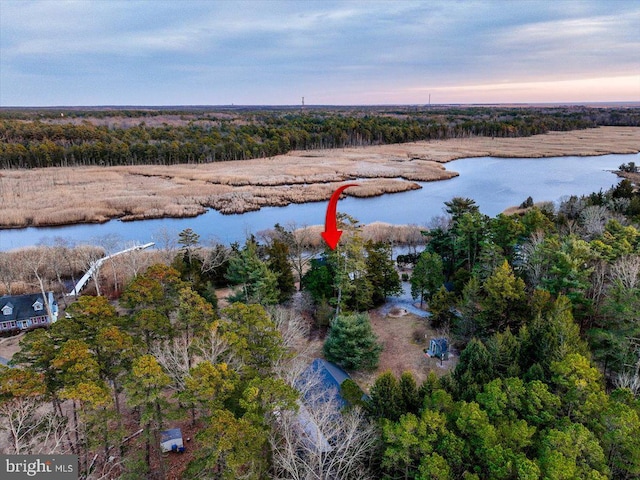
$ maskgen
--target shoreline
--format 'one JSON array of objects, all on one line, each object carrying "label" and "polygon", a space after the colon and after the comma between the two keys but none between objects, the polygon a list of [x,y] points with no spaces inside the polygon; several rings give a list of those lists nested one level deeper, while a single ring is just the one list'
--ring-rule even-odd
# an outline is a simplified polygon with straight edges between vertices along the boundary
[{"label": "shoreline", "polygon": [[485,157],[514,158],[538,158],[572,156],[593,156],[611,154],[632,154],[640,152],[640,127],[600,127],[593,129],[550,133],[528,137],[506,138],[478,137],[329,150],[294,151],[276,157],[195,165],[187,164],[168,166],[66,167],[26,170],[0,170],[0,229],[70,225],[84,223],[103,223],[113,219],[128,221],[156,218],[183,218],[197,216],[212,208],[224,214],[235,214],[258,210],[266,206],[279,206],[328,200],[335,189],[346,181],[357,181],[362,185],[348,190],[348,196],[372,197],[422,188],[417,182],[446,180],[459,174],[444,168],[448,162],[463,158]]}]

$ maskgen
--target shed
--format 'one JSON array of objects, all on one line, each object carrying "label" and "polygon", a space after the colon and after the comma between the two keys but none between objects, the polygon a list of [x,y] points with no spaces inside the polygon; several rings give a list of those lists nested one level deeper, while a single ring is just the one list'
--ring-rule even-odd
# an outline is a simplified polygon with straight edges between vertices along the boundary
[{"label": "shed", "polygon": [[448,343],[446,338],[433,338],[430,342],[429,348],[425,351],[426,357],[434,357],[438,358],[442,360],[447,360],[448,356]]},{"label": "shed", "polygon": [[160,432],[161,438],[160,444],[162,453],[170,452],[183,453],[185,449],[184,446],[181,430],[180,428],[175,428],[166,430]]}]

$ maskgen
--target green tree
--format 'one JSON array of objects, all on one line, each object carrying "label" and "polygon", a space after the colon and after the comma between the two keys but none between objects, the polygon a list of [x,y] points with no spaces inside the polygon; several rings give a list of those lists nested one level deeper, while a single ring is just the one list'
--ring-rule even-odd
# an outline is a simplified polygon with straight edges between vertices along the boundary
[{"label": "green tree", "polygon": [[401,411],[409,413],[417,414],[422,406],[420,397],[415,378],[411,372],[406,371],[401,374],[398,386],[400,395],[400,399]]},{"label": "green tree", "polygon": [[335,295],[331,302],[337,307],[335,313],[336,317],[345,311],[363,311],[372,307],[373,287],[367,275],[367,269],[365,243],[361,234],[361,226],[357,220],[344,214],[338,214],[338,225],[344,232],[336,249],[332,250],[326,249],[325,254],[330,265],[330,270],[333,274],[333,283]]},{"label": "green tree", "polygon": [[441,257],[436,253],[424,251],[420,256],[415,266],[410,279],[411,285],[411,292],[414,299],[420,298],[420,305],[422,308],[424,298],[428,299],[444,284],[443,266]]},{"label": "green tree", "polygon": [[445,211],[452,216],[453,223],[457,222],[460,217],[466,213],[479,213],[479,207],[474,200],[470,198],[458,197],[454,197],[449,201],[444,203],[446,207]]},{"label": "green tree", "polygon": [[454,333],[463,341],[469,341],[480,333],[481,319],[481,308],[480,303],[482,298],[482,294],[480,282],[476,277],[472,277],[467,283],[462,291],[462,296],[458,303],[457,308],[460,315],[454,319]]},{"label": "green tree", "polygon": [[133,338],[128,334],[116,326],[106,326],[98,331],[95,344],[95,352],[97,361],[100,369],[101,377],[109,382],[112,388],[114,401],[116,409],[116,413],[120,415],[120,394],[122,390],[121,379],[130,369],[133,360],[138,352],[134,344]]},{"label": "green tree", "polygon": [[237,419],[230,411],[221,409],[214,411],[206,428],[197,434],[196,438],[201,442],[202,446],[196,453],[196,458],[188,464],[186,475],[190,478],[217,478],[223,480],[235,480],[241,478],[249,480],[264,478],[268,467],[267,454],[267,437],[264,429],[245,418]]},{"label": "green tree", "polygon": [[78,298],[78,300],[70,305],[66,310],[69,330],[73,332],[74,337],[84,340],[92,346],[95,346],[97,333],[100,329],[106,326],[113,325],[118,325],[120,321],[118,317],[115,309],[104,296],[87,296],[85,295]]},{"label": "green tree", "polygon": [[175,268],[160,264],[153,264],[144,273],[135,277],[125,289],[120,299],[120,304],[130,310],[137,311],[147,308],[152,308],[161,312],[166,315],[174,308],[177,302],[178,291],[184,284],[180,278],[180,274]]},{"label": "green tree", "polygon": [[598,370],[590,365],[588,359],[577,353],[570,353],[561,360],[551,364],[552,382],[555,388],[555,392],[562,400],[563,412],[570,418],[580,421],[585,421],[588,417],[587,412],[588,408],[587,401],[595,397],[600,398],[603,391],[603,381],[602,376]]},{"label": "green tree", "polygon": [[594,434],[582,425],[573,423],[567,426],[549,430],[541,440],[541,450],[539,455],[541,471],[544,478],[569,479],[579,478],[600,479],[609,479],[609,471],[606,465],[604,453]]},{"label": "green tree", "polygon": [[221,311],[219,330],[222,337],[228,344],[233,354],[241,360],[246,374],[250,376],[257,374],[266,374],[277,359],[281,358],[285,353],[281,335],[273,321],[261,305],[245,305],[241,303],[235,303]]},{"label": "green tree", "polygon": [[473,338],[461,353],[459,362],[456,366],[452,375],[455,382],[455,389],[459,397],[463,399],[475,399],[476,395],[481,391],[481,386],[487,383],[496,376],[492,357],[484,344],[480,340]]},{"label": "green tree", "polygon": [[337,317],[332,324],[329,334],[322,349],[327,359],[349,370],[368,369],[373,369],[377,366],[382,346],[377,342],[377,338],[372,330],[368,314],[355,314],[351,315],[342,315]]},{"label": "green tree", "polygon": [[239,385],[237,373],[230,369],[226,363],[213,364],[207,360],[199,363],[190,369],[189,374],[185,379],[185,389],[177,395],[182,402],[198,405],[201,416],[209,417],[215,410],[224,408],[226,402]]},{"label": "green tree", "polygon": [[[127,402],[132,407],[138,408],[140,413],[140,425],[144,429],[145,445],[145,461],[150,470],[152,451],[157,451],[159,447],[159,432],[163,427],[169,404],[164,393],[165,388],[170,384],[171,380],[152,355],[142,355],[133,362],[132,369],[128,379],[124,386],[127,394]],[[160,466],[162,470],[162,460]]]},{"label": "green tree", "polygon": [[318,259],[312,259],[309,270],[305,273],[302,279],[303,287],[309,292],[316,303],[320,303],[323,299],[328,300],[333,297],[333,273],[330,265],[327,261],[326,257]]},{"label": "green tree", "polygon": [[204,299],[188,286],[179,289],[178,305],[176,318],[175,329],[182,332],[188,345],[191,342],[195,335],[203,331],[216,317],[211,304]]},{"label": "green tree", "polygon": [[487,225],[488,217],[478,212],[465,212],[454,221],[453,231],[456,236],[454,247],[459,251],[458,257],[462,259],[466,257],[466,268],[470,271],[474,269],[481,246],[488,231]]},{"label": "green tree", "polygon": [[534,364],[540,365],[546,374],[549,374],[552,362],[558,362],[564,360],[569,354],[577,354],[586,355],[588,351],[586,344],[581,338],[579,328],[573,318],[571,304],[567,297],[561,296],[552,303],[552,307],[546,312],[536,317],[526,329],[520,329],[519,336],[521,347],[521,366],[524,371]]},{"label": "green tree", "polygon": [[512,215],[506,215],[501,213],[489,221],[489,227],[492,239],[497,246],[501,247],[507,258],[511,260],[514,253],[514,249],[525,233],[525,228],[519,220],[519,217]]},{"label": "green tree", "polygon": [[454,292],[450,292],[442,285],[435,294],[431,298],[429,305],[429,310],[432,316],[430,318],[431,325],[436,328],[444,327],[448,328],[453,321],[455,320],[456,316],[453,310],[456,304],[456,297]]},{"label": "green tree", "polygon": [[194,232],[191,228],[187,228],[182,231],[178,234],[178,242],[181,246],[181,251],[187,259],[190,265],[198,250],[199,246],[200,235]]},{"label": "green tree", "polygon": [[258,303],[264,305],[276,304],[278,302],[277,277],[258,256],[256,242],[247,241],[245,248],[231,257],[229,263],[226,278],[235,285],[239,285],[240,289],[235,294],[230,297],[230,301],[242,301],[246,303]]},{"label": "green tree", "polygon": [[275,273],[277,280],[278,299],[280,303],[287,301],[295,291],[295,284],[291,265],[289,261],[289,248],[286,243],[276,238],[271,243],[267,248],[267,254],[269,258],[268,262],[268,266],[271,271]]},{"label": "green tree", "polygon": [[408,412],[404,408],[402,393],[397,379],[390,371],[386,371],[377,377],[374,383],[370,389],[369,399],[367,403],[367,411],[375,418],[385,418],[392,421],[397,421],[401,415]]},{"label": "green tree", "polygon": [[502,265],[497,268],[484,284],[485,297],[481,301],[483,309],[482,315],[484,323],[484,328],[486,332],[491,332],[500,331],[508,326],[517,327],[519,322],[523,304],[526,298],[524,281],[514,275],[513,270],[505,259]]},{"label": "green tree", "polygon": [[383,304],[389,295],[397,295],[401,293],[401,285],[399,276],[394,266],[391,247],[388,243],[368,241],[365,245],[366,253],[366,277],[372,287],[372,302],[374,306]]}]

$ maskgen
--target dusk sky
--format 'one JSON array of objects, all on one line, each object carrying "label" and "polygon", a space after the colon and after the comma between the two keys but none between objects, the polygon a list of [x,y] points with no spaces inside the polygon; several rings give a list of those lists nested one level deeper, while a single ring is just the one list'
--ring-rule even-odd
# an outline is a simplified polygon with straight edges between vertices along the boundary
[{"label": "dusk sky", "polygon": [[229,0],[125,1],[0,0],[0,106],[151,105],[295,105],[304,97],[307,105],[418,104],[435,103],[589,102],[640,101],[640,0],[444,1],[233,1]]}]

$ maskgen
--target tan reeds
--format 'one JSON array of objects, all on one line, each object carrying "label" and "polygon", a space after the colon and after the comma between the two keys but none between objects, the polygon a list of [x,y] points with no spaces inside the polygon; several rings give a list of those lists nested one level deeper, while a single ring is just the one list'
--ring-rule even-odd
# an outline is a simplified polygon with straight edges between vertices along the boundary
[{"label": "tan reeds", "polygon": [[483,156],[538,157],[569,155],[595,155],[607,153],[634,153],[640,151],[640,127],[602,127],[596,129],[552,133],[524,138],[495,138],[483,137],[333,150],[295,152],[271,158],[195,165],[112,167],[63,167],[27,170],[5,170],[0,173],[0,227],[13,227],[69,224],[81,222],[100,222],[112,218],[131,219],[192,216],[204,212],[208,206],[229,214],[257,210],[267,205],[280,206],[328,199],[335,188],[343,182],[357,180],[362,186],[348,190],[347,195],[365,197],[420,188],[415,181],[431,181],[449,178],[458,174],[444,168],[442,163],[458,158]]}]

